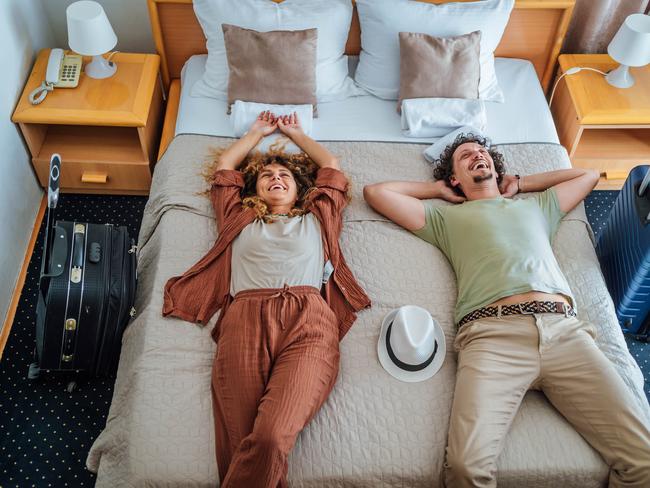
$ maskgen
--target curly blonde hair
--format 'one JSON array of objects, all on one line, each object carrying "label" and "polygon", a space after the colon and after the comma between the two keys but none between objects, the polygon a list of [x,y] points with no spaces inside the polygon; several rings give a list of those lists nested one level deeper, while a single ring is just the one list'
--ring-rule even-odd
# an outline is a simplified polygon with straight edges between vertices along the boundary
[{"label": "curly blonde hair", "polygon": [[[268,223],[275,221],[271,218],[271,212],[266,202],[261,198],[257,196],[256,187],[257,179],[260,172],[265,166],[275,163],[285,166],[293,175],[297,188],[297,200],[288,215],[291,217],[305,214],[307,210],[305,208],[306,198],[315,187],[315,181],[318,165],[305,153],[285,153],[284,144],[273,144],[265,154],[255,150],[248,154],[239,168],[244,177],[244,187],[241,192],[243,207],[254,208],[258,218]],[[203,176],[208,184],[212,186],[220,156],[226,148],[220,147],[212,150],[212,160],[208,163],[203,172]]]}]

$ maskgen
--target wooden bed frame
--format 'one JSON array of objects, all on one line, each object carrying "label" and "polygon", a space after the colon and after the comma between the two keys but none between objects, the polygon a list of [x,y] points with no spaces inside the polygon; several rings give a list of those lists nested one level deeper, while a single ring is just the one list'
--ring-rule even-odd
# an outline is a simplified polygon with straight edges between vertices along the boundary
[{"label": "wooden bed frame", "polygon": [[[555,70],[558,55],[574,8],[575,0],[515,0],[515,6],[501,41],[495,52],[495,56],[527,59],[532,62],[544,90],[547,91]],[[193,54],[207,54],[205,37],[193,9],[192,0],[147,0],[154,39],[158,53],[161,57],[161,73],[165,89],[168,93],[166,111],[158,158],[162,155],[174,136],[180,93],[180,72],[186,60]],[[358,55],[361,47],[360,26],[355,6],[346,47],[347,55]],[[419,0],[429,3],[447,3],[451,0]],[[268,0],[280,3],[283,0]]]}]

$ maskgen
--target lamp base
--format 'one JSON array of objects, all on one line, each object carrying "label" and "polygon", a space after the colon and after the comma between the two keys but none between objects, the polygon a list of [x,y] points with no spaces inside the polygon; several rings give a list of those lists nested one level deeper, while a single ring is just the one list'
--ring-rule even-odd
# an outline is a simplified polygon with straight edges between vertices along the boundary
[{"label": "lamp base", "polygon": [[629,66],[621,64],[615,69],[609,72],[605,77],[608,83],[613,86],[619,88],[628,88],[634,85],[635,81],[633,77],[629,72]]},{"label": "lamp base", "polygon": [[113,76],[117,69],[116,63],[112,62],[109,63],[102,55],[93,56],[92,61],[86,65],[84,71],[86,75],[92,78],[99,79],[107,78]]}]

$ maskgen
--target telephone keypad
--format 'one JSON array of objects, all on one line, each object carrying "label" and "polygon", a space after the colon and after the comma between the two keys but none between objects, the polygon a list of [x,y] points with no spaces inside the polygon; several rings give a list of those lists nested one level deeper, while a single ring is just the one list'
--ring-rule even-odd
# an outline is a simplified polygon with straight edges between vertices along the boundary
[{"label": "telephone keypad", "polygon": [[64,66],[62,76],[62,80],[65,81],[74,81],[77,71],[77,66]]},{"label": "telephone keypad", "polygon": [[60,82],[55,86],[65,88],[72,88],[77,86],[79,82],[79,78],[81,70],[82,62],[82,56],[66,54],[63,60],[63,63],[60,69]]}]

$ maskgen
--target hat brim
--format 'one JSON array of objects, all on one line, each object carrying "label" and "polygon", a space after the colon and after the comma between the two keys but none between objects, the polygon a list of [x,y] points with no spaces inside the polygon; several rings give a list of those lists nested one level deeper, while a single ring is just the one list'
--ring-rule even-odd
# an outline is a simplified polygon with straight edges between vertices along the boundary
[{"label": "hat brim", "polygon": [[432,377],[441,367],[444,361],[446,354],[446,346],[445,335],[437,321],[433,318],[434,332],[435,339],[438,343],[438,349],[432,362],[426,367],[419,371],[407,371],[401,368],[394,363],[389,356],[386,345],[386,338],[388,326],[391,324],[399,309],[392,310],[384,317],[379,337],[377,350],[380,363],[389,374],[399,380],[407,382],[418,382],[426,380]]}]

